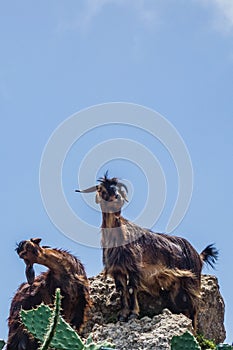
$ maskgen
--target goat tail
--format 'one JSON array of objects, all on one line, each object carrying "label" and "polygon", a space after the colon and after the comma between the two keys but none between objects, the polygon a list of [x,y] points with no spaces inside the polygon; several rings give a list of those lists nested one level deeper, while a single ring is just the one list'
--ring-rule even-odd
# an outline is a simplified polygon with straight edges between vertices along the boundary
[{"label": "goat tail", "polygon": [[218,251],[214,245],[215,244],[210,244],[201,252],[200,256],[202,261],[206,263],[212,267],[213,269],[218,257]]}]

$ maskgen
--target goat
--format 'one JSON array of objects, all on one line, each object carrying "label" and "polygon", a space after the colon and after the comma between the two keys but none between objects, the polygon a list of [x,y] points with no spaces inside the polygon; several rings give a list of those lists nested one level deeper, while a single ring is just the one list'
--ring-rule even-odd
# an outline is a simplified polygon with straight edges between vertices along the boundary
[{"label": "goat", "polygon": [[[33,350],[38,349],[39,345],[37,341],[30,335],[25,330],[21,322],[19,313],[21,309],[28,310],[42,303],[49,305],[53,303],[55,295],[55,290],[59,287],[61,291],[62,299],[61,305],[62,309],[62,315],[66,321],[70,323],[79,332],[87,317],[89,308],[91,304],[90,299],[88,282],[84,267],[80,261],[74,256],[64,250],[40,246],[41,238],[33,238],[33,239],[21,241],[16,248],[19,257],[23,259],[26,265],[26,276],[28,282],[20,285],[11,302],[10,313],[8,320],[9,331],[7,345],[7,350]],[[35,277],[33,266],[36,263],[48,267],[48,270]]]},{"label": "goat", "polygon": [[138,291],[145,291],[154,296],[162,296],[167,302],[167,307],[172,311],[176,313],[183,313],[191,319],[195,331],[197,327],[197,314],[201,280],[201,272],[204,262],[208,263],[213,267],[219,253],[213,245],[207,246],[200,255],[186,239],[161,233],[155,233],[147,229],[142,228],[127,220],[121,216],[121,210],[124,203],[127,199],[127,187],[116,178],[109,179],[107,173],[104,177],[98,180],[101,183],[82,191],[77,189],[76,192],[87,193],[96,192],[96,203],[100,204],[102,215],[102,224],[101,228],[102,234],[101,244],[103,249],[103,262],[105,273],[113,277],[117,291],[121,294],[121,309],[119,315],[119,321],[125,321],[128,319],[137,318],[140,312],[137,295]]}]

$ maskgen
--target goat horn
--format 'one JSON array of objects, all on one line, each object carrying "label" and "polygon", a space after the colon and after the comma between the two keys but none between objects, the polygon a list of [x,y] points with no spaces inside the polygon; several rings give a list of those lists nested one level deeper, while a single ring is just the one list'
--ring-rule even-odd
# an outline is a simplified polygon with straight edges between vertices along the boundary
[{"label": "goat horn", "polygon": [[126,191],[126,193],[128,193],[128,189],[127,189],[126,185],[120,182],[118,182],[117,185],[119,187],[123,187]]},{"label": "goat horn", "polygon": [[84,190],[75,190],[75,192],[84,193],[88,193],[95,192],[97,190],[98,186],[98,185],[91,187]]}]

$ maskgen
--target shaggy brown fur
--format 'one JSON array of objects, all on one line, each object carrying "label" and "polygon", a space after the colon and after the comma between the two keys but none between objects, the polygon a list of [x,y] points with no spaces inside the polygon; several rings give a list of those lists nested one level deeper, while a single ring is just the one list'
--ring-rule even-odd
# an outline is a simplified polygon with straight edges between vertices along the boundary
[{"label": "shaggy brown fur", "polygon": [[[53,304],[55,292],[56,288],[60,288],[62,297],[62,314],[65,320],[69,322],[73,327],[80,331],[83,324],[86,320],[88,311],[90,306],[89,287],[87,277],[83,265],[77,258],[66,251],[39,246],[41,239],[33,239],[20,242],[16,250],[19,255],[24,261],[26,265],[26,275],[29,283],[23,283],[18,289],[11,303],[10,313],[8,321],[9,331],[7,346],[7,350],[33,350],[38,349],[38,344],[36,340],[25,331],[20,321],[19,311],[22,309],[27,310],[37,306],[42,302],[49,305]],[[33,263],[41,264],[49,268],[47,271],[34,278]]]},{"label": "shaggy brown fur", "polygon": [[103,263],[105,267],[105,272],[113,277],[115,281],[116,289],[121,293],[121,310],[119,316],[119,320],[125,320],[139,316],[139,308],[137,296],[138,291],[145,291],[155,296],[162,295],[167,301],[167,306],[171,311],[184,314],[191,318],[195,329],[196,325],[197,307],[200,290],[200,280],[202,267],[204,261],[208,263],[212,266],[217,258],[217,251],[211,244],[199,255],[189,242],[183,238],[172,236],[165,234],[154,233],[149,230],[140,227],[130,222],[121,216],[121,209],[126,199],[126,187],[115,178],[109,179],[106,173],[105,177],[100,179],[100,184],[83,191],[77,191],[85,193],[96,191],[96,203],[100,204],[102,212],[102,233]]}]

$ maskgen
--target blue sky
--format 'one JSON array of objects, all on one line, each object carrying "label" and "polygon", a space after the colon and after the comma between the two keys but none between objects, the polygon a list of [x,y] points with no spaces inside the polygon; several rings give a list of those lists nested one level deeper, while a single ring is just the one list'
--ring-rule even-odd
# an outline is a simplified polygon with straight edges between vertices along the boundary
[{"label": "blue sky", "polygon": [[[90,106],[119,101],[138,104],[159,112],[179,132],[187,147],[192,162],[194,178],[193,193],[189,208],[183,220],[173,233],[188,238],[199,252],[209,243],[215,242],[220,251],[220,258],[215,272],[226,304],[226,315],[227,341],[233,341],[233,316],[231,267],[233,218],[232,206],[233,106],[232,102],[233,86],[233,4],[231,0],[110,0],[58,1],[27,2],[8,1],[0,3],[0,41],[1,45],[0,66],[1,155],[1,212],[2,234],[1,272],[2,284],[1,292],[0,337],[7,339],[6,321],[12,296],[21,282],[25,281],[23,262],[18,259],[14,250],[16,242],[35,236],[43,238],[44,244],[67,249],[76,254],[84,262],[88,275],[93,275],[101,271],[101,250],[78,244],[59,231],[51,221],[43,205],[39,184],[40,164],[43,151],[53,131],[70,116]],[[144,132],[121,125],[101,128],[88,133],[71,148],[64,163],[62,181],[67,200],[74,211],[95,226],[98,235],[101,216],[72,192],[77,186],[77,173],[81,162],[90,149],[110,138],[129,138],[147,147],[158,158],[166,178],[167,186],[167,198],[163,214],[152,229],[159,231],[164,231],[177,194],[177,173],[170,155],[160,142]],[[146,176],[131,162],[117,159],[107,164],[99,164],[98,176],[108,168],[110,175],[128,179],[134,190],[131,204],[125,209],[125,216],[133,221],[141,209],[141,202],[146,200]]]}]

